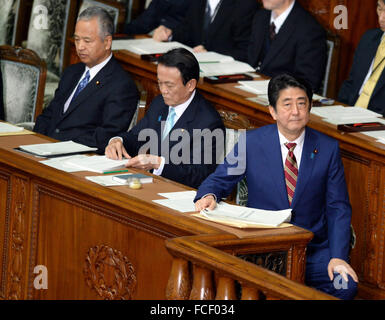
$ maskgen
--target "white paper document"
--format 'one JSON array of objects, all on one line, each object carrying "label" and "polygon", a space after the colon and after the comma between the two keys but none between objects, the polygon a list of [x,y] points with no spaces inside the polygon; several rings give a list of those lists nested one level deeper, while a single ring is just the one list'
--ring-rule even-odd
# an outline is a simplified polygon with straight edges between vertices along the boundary
[{"label": "white paper document", "polygon": [[49,156],[62,155],[74,153],[89,152],[95,151],[98,149],[90,147],[71,141],[63,141],[65,142],[60,142],[48,143],[28,145],[24,145],[18,146],[21,150],[40,156]]},{"label": "white paper document", "polygon": [[203,63],[218,63],[229,62],[234,61],[234,58],[230,56],[221,54],[211,51],[207,52],[205,52],[193,53],[196,58],[200,64]]},{"label": "white paper document", "polygon": [[69,165],[73,167],[76,167],[84,171],[88,171],[100,173],[105,173],[116,170],[123,169],[125,168],[125,164],[129,161],[128,159],[120,160],[114,160],[110,159],[105,156],[100,156],[94,155],[96,156],[90,156],[86,158],[82,159],[71,159],[66,161],[66,165]]},{"label": "white paper document", "polygon": [[239,74],[256,71],[248,64],[240,61],[234,60],[234,61],[215,63],[200,63],[201,76],[215,76],[226,75]]},{"label": "white paper document", "polygon": [[268,85],[270,80],[259,80],[255,81],[239,81],[240,86],[237,87],[239,88],[246,91],[260,95],[266,95],[267,97],[268,89]]},{"label": "white paper document", "polygon": [[4,133],[19,132],[23,131],[24,129],[23,127],[19,127],[8,123],[2,122],[0,122],[0,133]]},{"label": "white paper document", "polygon": [[120,182],[113,180],[113,175],[105,175],[101,176],[86,176],[85,178],[88,180],[103,186],[120,186],[124,185]]},{"label": "white paper document", "polygon": [[196,195],[196,191],[192,190],[188,191],[174,192],[162,193],[158,193],[158,195],[162,196],[168,199],[178,199],[176,200],[183,199],[188,199],[192,200],[194,199]]},{"label": "white paper document", "polygon": [[345,107],[338,105],[334,106],[314,107],[311,109],[311,113],[321,117],[327,122],[337,125],[342,124],[347,124],[360,122],[361,123],[374,122],[378,122],[385,123],[385,120],[381,119],[382,115],[367,109],[358,107]]},{"label": "white paper document", "polygon": [[151,200],[156,203],[167,207],[180,212],[191,212],[195,211],[195,205],[192,199],[161,199],[157,200]]},{"label": "white paper document", "polygon": [[78,168],[70,165],[65,162],[71,159],[77,159],[88,158],[88,156],[84,155],[72,155],[74,156],[70,156],[58,157],[46,160],[40,161],[40,163],[41,163],[59,170],[67,172],[75,172],[83,170]]},{"label": "white paper document", "polygon": [[276,227],[285,222],[289,222],[291,218],[291,209],[282,210],[276,211],[266,210],[251,208],[241,206],[233,205],[221,202],[217,206],[214,210],[202,210],[200,213],[211,220],[221,222],[239,223],[240,226],[267,226]]},{"label": "white paper document", "polygon": [[158,54],[165,53],[171,49],[183,47],[190,51],[194,50],[193,49],[181,43],[175,41],[167,42],[160,42],[156,41],[151,38],[147,38],[145,39],[113,40],[112,45],[112,50],[127,50],[134,53],[139,55],[146,54]]}]

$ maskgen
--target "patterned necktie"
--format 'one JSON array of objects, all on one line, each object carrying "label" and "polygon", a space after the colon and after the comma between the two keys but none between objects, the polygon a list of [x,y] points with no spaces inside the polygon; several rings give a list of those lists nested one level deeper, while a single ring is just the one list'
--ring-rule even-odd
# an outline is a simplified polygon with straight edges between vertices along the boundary
[{"label": "patterned necktie", "polygon": [[273,41],[276,35],[276,27],[273,21],[270,26],[270,40]]},{"label": "patterned necktie", "polygon": [[73,96],[70,105],[74,100],[79,94],[87,85],[90,78],[90,74],[88,69],[85,76],[82,80],[81,80],[77,87],[75,92]]},{"label": "patterned necktie", "polygon": [[172,107],[170,107],[169,113],[167,118],[163,133],[163,139],[167,136],[174,125],[175,123],[175,118],[176,114],[174,108]]},{"label": "patterned necktie", "polygon": [[371,75],[365,84],[361,93],[358,99],[355,104],[355,105],[363,108],[367,108],[369,104],[370,99],[376,86],[377,82],[383,71],[385,67],[385,38],[384,36],[377,50],[373,66],[373,70]]},{"label": "patterned necktie", "polygon": [[294,196],[298,174],[298,169],[296,160],[295,156],[293,152],[296,146],[296,143],[285,143],[285,145],[288,149],[289,150],[285,161],[285,165],[284,169],[286,185],[289,203],[291,207],[292,200]]}]

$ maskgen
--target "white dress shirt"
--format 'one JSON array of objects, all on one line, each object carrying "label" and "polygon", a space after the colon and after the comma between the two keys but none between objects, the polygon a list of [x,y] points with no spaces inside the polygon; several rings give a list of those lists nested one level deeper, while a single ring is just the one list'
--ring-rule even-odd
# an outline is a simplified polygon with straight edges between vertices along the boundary
[{"label": "white dress shirt", "polygon": [[81,77],[80,78],[78,83],[75,87],[72,93],[67,100],[64,105],[64,112],[67,110],[71,102],[73,95],[74,95],[78,85],[80,82],[84,77],[89,69],[90,77],[88,82],[92,82],[91,81],[102,68],[108,63],[112,56],[112,52],[109,56],[109,57],[99,64],[95,65],[94,67],[90,68],[86,66],[85,70]]},{"label": "white dress shirt", "polygon": [[274,22],[276,35],[277,34],[289,15],[293,8],[295,3],[295,1],[293,1],[293,3],[281,14],[277,17],[274,17],[274,13],[272,11],[270,22],[270,25],[273,21]]},{"label": "white dress shirt", "polygon": [[306,129],[305,127],[305,129],[302,133],[297,139],[293,141],[289,141],[281,134],[279,130],[278,131],[279,138],[281,149],[283,168],[285,167],[285,163],[287,155],[289,151],[285,144],[286,143],[288,142],[297,144],[293,152],[295,156],[297,162],[297,166],[298,170],[299,170],[301,159],[303,148]]}]

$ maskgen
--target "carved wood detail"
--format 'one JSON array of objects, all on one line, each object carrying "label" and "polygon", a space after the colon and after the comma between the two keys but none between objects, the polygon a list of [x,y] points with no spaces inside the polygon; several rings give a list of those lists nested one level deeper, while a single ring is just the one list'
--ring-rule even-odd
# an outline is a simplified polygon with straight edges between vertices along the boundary
[{"label": "carved wood detail", "polygon": [[8,293],[8,299],[15,299],[15,300],[23,298],[22,293],[22,284],[24,279],[23,266],[25,263],[23,260],[23,254],[25,249],[25,245],[24,241],[26,240],[25,227],[26,205],[28,181],[20,177],[15,177],[12,181],[12,193],[14,197],[12,209],[11,235],[10,258],[9,280],[10,282]]},{"label": "carved wood detail", "polygon": [[193,276],[193,283],[191,293],[189,299],[192,300],[213,300],[214,297],[213,275],[212,271],[198,266],[194,265]]},{"label": "carved wood detail", "polygon": [[5,180],[7,185],[7,191],[5,195],[6,206],[6,210],[4,218],[0,223],[4,223],[4,232],[2,254],[3,252],[2,258],[1,256],[2,270],[0,288],[0,297],[5,299],[6,291],[6,281],[8,261],[9,256],[8,255],[9,231],[10,233],[9,227],[10,221],[11,189],[11,175],[4,172],[0,172],[0,179]]},{"label": "carved wood detail", "polygon": [[110,300],[125,299],[131,299],[136,287],[137,281],[135,269],[127,257],[125,256],[119,251],[104,245],[103,245],[90,248],[86,256],[84,270],[85,281],[90,288],[96,291],[98,295],[104,299]]},{"label": "carved wood detail", "polygon": [[166,298],[169,300],[188,300],[191,290],[191,285],[189,268],[189,264],[187,260],[182,259],[178,258],[174,258],[173,261],[170,275],[166,291]]}]

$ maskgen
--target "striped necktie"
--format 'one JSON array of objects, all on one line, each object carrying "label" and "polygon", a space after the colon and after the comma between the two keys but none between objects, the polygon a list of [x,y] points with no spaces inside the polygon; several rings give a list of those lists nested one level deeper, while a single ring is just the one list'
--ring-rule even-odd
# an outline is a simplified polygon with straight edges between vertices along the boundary
[{"label": "striped necktie", "polygon": [[74,100],[79,94],[87,85],[89,81],[90,77],[90,73],[88,69],[84,77],[80,82],[77,87],[75,92],[72,98],[71,102],[71,104]]},{"label": "striped necktie", "polygon": [[288,197],[289,203],[291,207],[291,205],[294,195],[298,174],[298,169],[297,162],[295,156],[293,152],[296,146],[296,143],[285,143],[286,148],[287,147],[289,151],[286,158],[285,162],[285,166],[284,169],[286,186]]},{"label": "striped necktie", "polygon": [[175,119],[176,113],[174,107],[170,107],[169,113],[167,118],[166,123],[164,128],[162,140],[167,136],[173,127],[175,123]]}]

